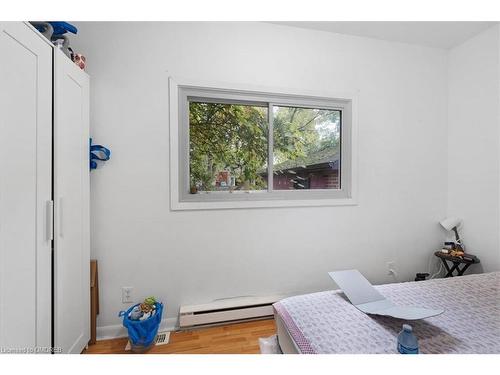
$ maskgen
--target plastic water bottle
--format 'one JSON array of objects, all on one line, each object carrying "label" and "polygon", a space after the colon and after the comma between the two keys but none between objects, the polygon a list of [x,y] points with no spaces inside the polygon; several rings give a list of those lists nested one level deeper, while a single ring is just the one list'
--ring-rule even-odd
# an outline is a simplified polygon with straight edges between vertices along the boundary
[{"label": "plastic water bottle", "polygon": [[407,324],[403,324],[403,330],[399,333],[398,338],[397,348],[400,354],[418,354],[418,341],[415,335],[413,334],[411,326]]}]

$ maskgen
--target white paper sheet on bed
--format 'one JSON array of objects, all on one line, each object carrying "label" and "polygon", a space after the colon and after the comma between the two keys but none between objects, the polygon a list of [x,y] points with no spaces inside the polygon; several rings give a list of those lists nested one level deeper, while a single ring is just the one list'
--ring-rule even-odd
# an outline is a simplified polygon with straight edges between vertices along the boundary
[{"label": "white paper sheet on bed", "polygon": [[345,270],[329,272],[329,276],[333,279],[354,306],[365,313],[370,314],[389,316],[396,318],[408,320],[416,320],[423,319],[442,314],[445,310],[441,309],[431,309],[419,307],[403,306],[398,306],[380,294],[358,270]]}]

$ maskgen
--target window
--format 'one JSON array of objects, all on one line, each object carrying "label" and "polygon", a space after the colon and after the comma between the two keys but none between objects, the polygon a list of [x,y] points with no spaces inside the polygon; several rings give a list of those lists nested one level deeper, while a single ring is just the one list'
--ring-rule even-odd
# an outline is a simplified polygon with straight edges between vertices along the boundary
[{"label": "window", "polygon": [[172,208],[218,208],[336,204],[353,204],[352,109],[352,99],[336,99],[312,96],[281,94],[176,84],[171,81],[170,101],[171,109],[171,169],[175,178],[171,178]]},{"label": "window", "polygon": [[300,190],[323,189],[340,189],[340,162],[341,110],[334,109],[306,108],[286,106],[272,106],[273,114],[273,153],[272,157],[273,163],[273,190]]},{"label": "window", "polygon": [[267,189],[268,132],[268,107],[261,105],[210,103],[194,100],[189,102],[189,164],[190,190],[192,194],[200,192],[217,191],[255,191]]}]

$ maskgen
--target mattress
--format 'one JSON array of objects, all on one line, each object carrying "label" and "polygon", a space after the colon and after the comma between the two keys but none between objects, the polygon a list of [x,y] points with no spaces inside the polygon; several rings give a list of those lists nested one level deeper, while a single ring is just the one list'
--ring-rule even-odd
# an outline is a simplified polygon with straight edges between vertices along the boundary
[{"label": "mattress", "polygon": [[291,297],[281,300],[273,305],[278,329],[278,339],[283,353],[321,354],[326,353],[361,353],[370,354],[383,353],[387,354],[396,353],[397,336],[405,322],[411,324],[419,342],[420,353],[500,353],[500,272],[487,273],[433,280],[380,285],[375,287],[380,293],[397,305],[446,309],[441,315],[421,320],[406,322],[402,320],[386,316],[368,315],[360,311],[349,302],[341,291],[328,291]]}]

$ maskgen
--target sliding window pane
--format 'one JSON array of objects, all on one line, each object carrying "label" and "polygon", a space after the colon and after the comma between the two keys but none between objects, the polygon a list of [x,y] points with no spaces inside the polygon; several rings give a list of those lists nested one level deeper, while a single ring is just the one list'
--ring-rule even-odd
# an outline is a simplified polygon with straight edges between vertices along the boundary
[{"label": "sliding window pane", "polygon": [[330,110],[280,106],[273,106],[273,136],[274,140],[273,151],[273,190],[340,189],[340,147],[341,125],[341,110]]},{"label": "sliding window pane", "polygon": [[203,191],[224,191],[228,192],[241,190],[247,191],[267,189],[267,176],[262,172],[267,170],[268,148],[268,106],[216,103],[192,101],[189,106],[190,186],[191,193]]}]

